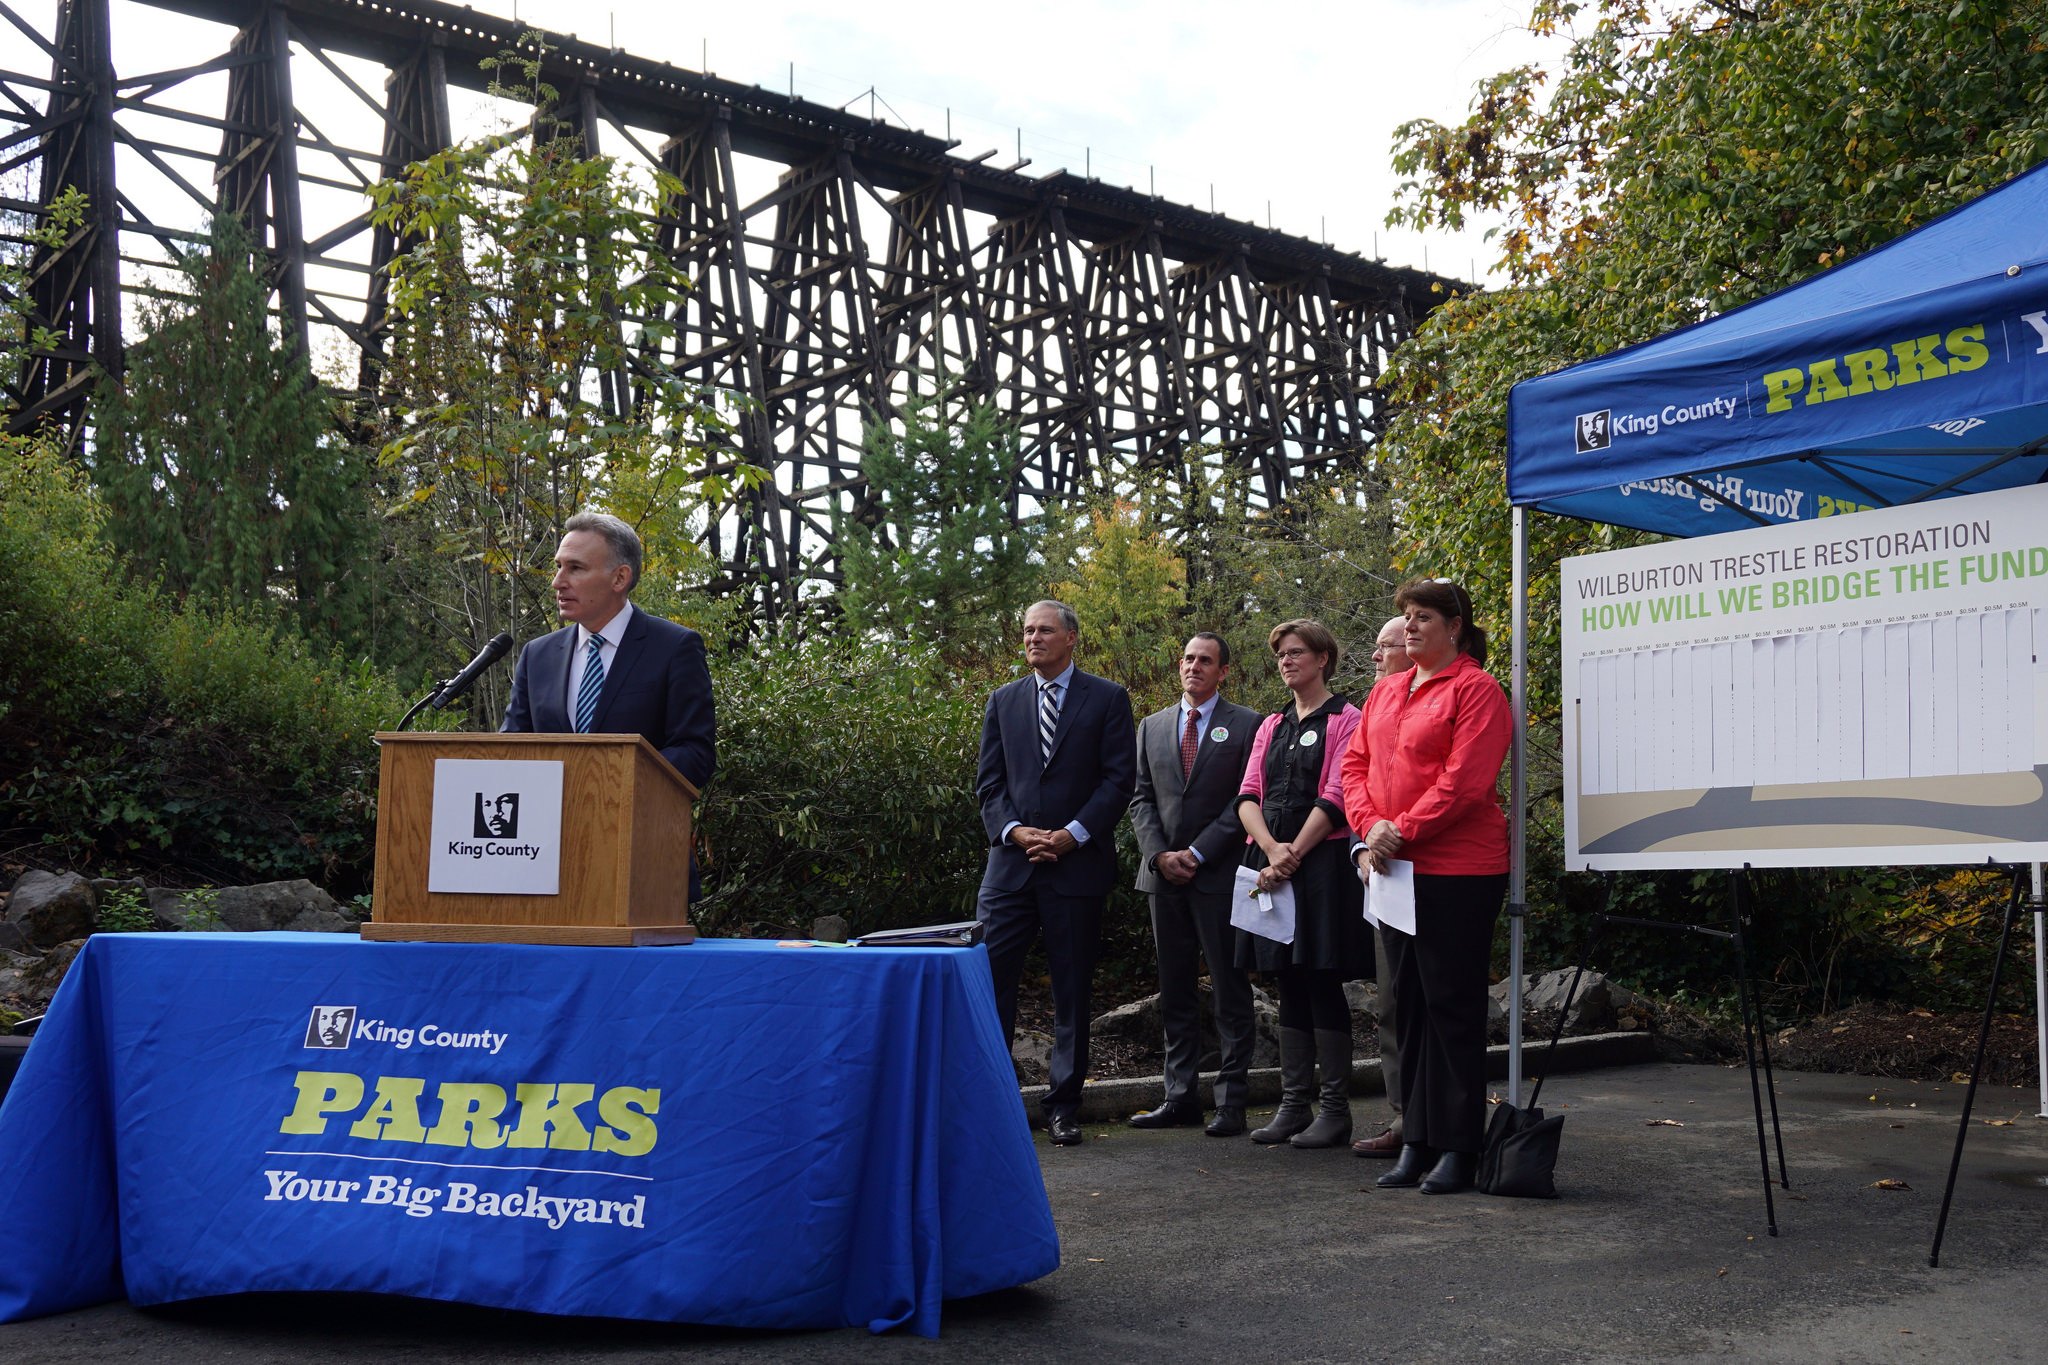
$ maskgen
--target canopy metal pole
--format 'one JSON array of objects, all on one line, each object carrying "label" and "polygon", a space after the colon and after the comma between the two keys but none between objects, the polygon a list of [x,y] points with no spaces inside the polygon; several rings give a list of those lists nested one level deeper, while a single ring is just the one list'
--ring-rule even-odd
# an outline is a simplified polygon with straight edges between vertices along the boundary
[{"label": "canopy metal pole", "polygon": [[2035,941],[2037,1011],[2037,1059],[2040,1095],[2040,1109],[2038,1117],[2048,1118],[2048,963],[2044,963],[2044,919],[2048,919],[2048,906],[2044,906],[2043,864],[2036,862],[2031,867],[2032,895]]},{"label": "canopy metal pole", "polygon": [[1512,510],[1512,629],[1511,704],[1513,721],[1510,766],[1510,876],[1507,907],[1511,931],[1509,1021],[1508,1102],[1520,1106],[1522,1091],[1523,958],[1526,905],[1526,741],[1528,586],[1527,511],[1516,505]]}]

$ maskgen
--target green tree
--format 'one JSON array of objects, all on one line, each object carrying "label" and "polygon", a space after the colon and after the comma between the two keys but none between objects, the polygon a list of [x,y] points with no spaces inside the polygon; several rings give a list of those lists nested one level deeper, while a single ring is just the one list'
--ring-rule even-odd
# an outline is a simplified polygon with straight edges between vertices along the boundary
[{"label": "green tree", "polygon": [[1081,623],[1079,657],[1086,668],[1122,683],[1131,693],[1140,716],[1164,704],[1180,691],[1176,663],[1186,624],[1186,563],[1138,502],[1121,499],[1082,509],[1046,544],[1047,594],[1072,607]]},{"label": "green tree", "polygon": [[[725,447],[729,418],[713,398],[645,359],[670,331],[666,318],[689,283],[659,245],[655,211],[674,181],[637,185],[604,157],[585,157],[579,141],[504,135],[440,151],[375,189],[374,220],[415,245],[392,263],[393,330],[383,380],[397,417],[382,455],[392,532],[413,614],[430,637],[469,652],[503,629],[524,639],[552,627],[551,560],[565,519],[594,506],[625,518],[654,546],[683,542],[737,485],[757,483],[760,471],[704,453]],[[536,128],[552,128],[557,93],[538,81],[539,48],[493,61],[493,94],[537,105]],[[503,672],[485,679],[476,706],[487,715],[502,707],[507,680]],[[701,565],[683,555],[669,567],[671,590]]]},{"label": "green tree", "polygon": [[158,579],[175,597],[199,596],[267,612],[281,604],[301,629],[316,637],[355,643],[366,626],[368,575],[361,571],[372,543],[363,458],[335,429],[329,405],[297,350],[273,331],[266,307],[268,285],[255,268],[248,232],[230,215],[215,220],[207,244],[178,258],[186,297],[154,296],[140,306],[145,339],[130,348],[122,380],[102,376],[95,395],[91,472],[108,510],[107,534],[140,576]]},{"label": "green tree", "polygon": [[[1409,180],[1395,219],[1419,228],[1460,225],[1475,211],[1506,213],[1498,241],[1509,288],[1448,299],[1396,355],[1389,381],[1398,406],[1387,436],[1400,515],[1402,564],[1466,578],[1489,622],[1506,624],[1510,570],[1503,464],[1507,391],[1516,382],[1736,307],[1893,238],[2048,156],[2048,107],[2011,96],[2048,80],[2048,6],[2037,0],[1771,0],[1751,6],[1538,0],[1530,26],[1570,37],[1558,75],[1528,66],[1482,81],[1467,121],[1453,128],[1418,120],[1399,131],[1394,164]],[[1532,518],[1532,719],[1555,727],[1556,567],[1559,557],[1632,542],[1630,532],[1539,516]]]},{"label": "green tree", "polygon": [[405,701],[388,676],[331,648],[276,629],[275,612],[172,599],[155,582],[111,572],[103,503],[53,431],[26,438],[0,437],[0,641],[0,844],[38,860],[95,870],[148,870],[178,881],[232,882],[313,875],[344,896],[367,885],[373,848],[377,762],[371,733],[400,714]]},{"label": "green tree", "polygon": [[1036,595],[1031,530],[1011,518],[1010,494],[1019,457],[1017,432],[990,403],[937,396],[908,406],[895,422],[873,416],[864,431],[862,465],[865,494],[836,526],[843,583],[835,600],[851,625],[891,640],[936,642],[946,659],[956,664],[1005,656],[1014,651],[1021,611]]},{"label": "green tree", "polygon": [[1218,465],[1193,477],[1156,471],[1131,477],[1122,496],[1093,500],[1075,512],[1055,515],[1043,551],[1046,592],[1071,595],[1082,614],[1089,663],[1130,686],[1141,704],[1162,705],[1178,690],[1175,660],[1183,640],[1200,629],[1221,633],[1233,649],[1232,696],[1248,705],[1276,708],[1286,694],[1266,653],[1266,634],[1282,620],[1311,616],[1329,625],[1346,651],[1334,686],[1347,696],[1361,696],[1371,675],[1370,641],[1390,611],[1395,582],[1387,565],[1391,513],[1374,475],[1355,471],[1299,485],[1280,507],[1251,506],[1243,473]]},{"label": "green tree", "polygon": [[[1567,39],[1557,68],[1518,67],[1482,82],[1463,124],[1410,123],[1397,134],[1395,168],[1410,178],[1394,220],[1420,228],[1462,225],[1473,212],[1506,214],[1498,239],[1507,288],[1448,299],[1395,355],[1388,382],[1397,406],[1385,440],[1401,520],[1395,553],[1402,567],[1466,579],[1486,624],[1507,624],[1511,556],[1503,468],[1508,390],[1516,382],[1735,308],[1891,239],[2048,157],[2048,105],[2015,95],[2048,81],[2048,7],[2039,0],[1762,0],[1754,4],[1536,0],[1530,26]],[[1559,558],[1640,540],[1616,528],[1532,515],[1530,606],[1533,855],[1555,848],[1558,722],[1556,570]]]}]

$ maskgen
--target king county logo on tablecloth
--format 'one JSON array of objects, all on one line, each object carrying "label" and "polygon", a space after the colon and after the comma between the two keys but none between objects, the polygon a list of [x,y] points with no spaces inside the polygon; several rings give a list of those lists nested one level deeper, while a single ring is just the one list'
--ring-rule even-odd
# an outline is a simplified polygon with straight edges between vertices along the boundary
[{"label": "king county logo on tablecloth", "polygon": [[313,1007],[303,1045],[308,1048],[339,1050],[348,1048],[353,1035],[357,1006],[322,1006]]}]

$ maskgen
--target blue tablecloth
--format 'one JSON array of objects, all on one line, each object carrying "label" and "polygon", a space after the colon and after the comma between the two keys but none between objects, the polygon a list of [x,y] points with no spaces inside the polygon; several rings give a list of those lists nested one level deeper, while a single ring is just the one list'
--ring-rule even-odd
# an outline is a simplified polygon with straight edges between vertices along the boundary
[{"label": "blue tablecloth", "polygon": [[546,1312],[773,1328],[857,1325],[937,1333],[942,1300],[1024,1283],[1057,1268],[1057,1237],[996,1014],[983,950],[790,948],[731,940],[660,949],[362,943],[348,936],[194,934],[95,935],[72,966],[0,1112],[0,1210],[11,1250],[0,1261],[0,1321],[30,1317],[124,1296],[139,1304],[262,1290],[369,1291]]}]

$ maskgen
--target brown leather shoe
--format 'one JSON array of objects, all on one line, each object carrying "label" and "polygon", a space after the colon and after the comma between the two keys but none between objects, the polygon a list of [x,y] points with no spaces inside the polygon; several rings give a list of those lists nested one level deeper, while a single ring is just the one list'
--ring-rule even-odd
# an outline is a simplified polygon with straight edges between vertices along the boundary
[{"label": "brown leather shoe", "polygon": [[1389,1127],[1375,1137],[1354,1141],[1351,1146],[1354,1155],[1363,1158],[1392,1158],[1398,1155],[1402,1146],[1402,1139]]}]

